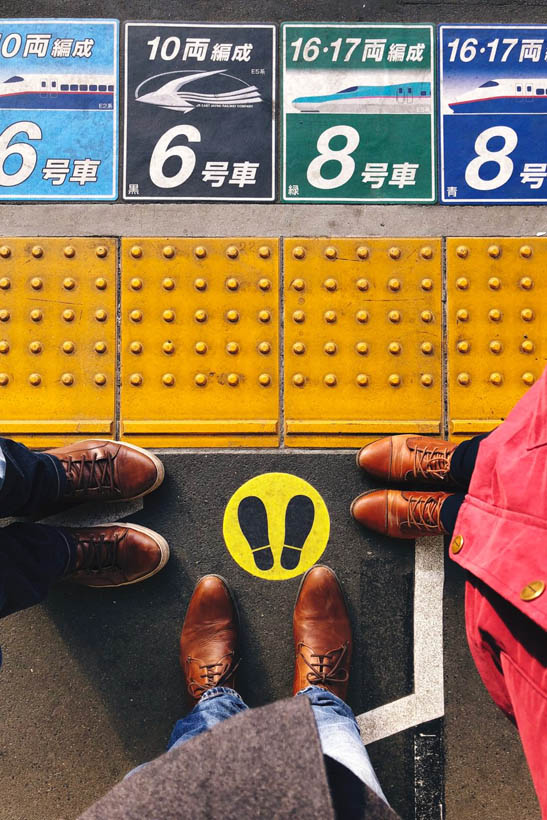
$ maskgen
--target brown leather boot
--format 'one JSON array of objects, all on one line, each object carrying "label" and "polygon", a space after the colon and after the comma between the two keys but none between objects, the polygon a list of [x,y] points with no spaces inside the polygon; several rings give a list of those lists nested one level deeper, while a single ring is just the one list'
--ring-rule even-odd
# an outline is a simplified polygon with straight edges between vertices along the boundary
[{"label": "brown leather boot", "polygon": [[393,537],[411,539],[425,535],[446,534],[440,519],[440,513],[443,502],[451,494],[443,492],[436,492],[385,490],[372,490],[362,494],[352,501],[350,510],[353,517],[360,523],[373,530]]},{"label": "brown leather boot", "polygon": [[315,565],[305,574],[300,587],[294,611],[293,624],[294,643],[296,655],[293,688],[293,695],[311,685],[319,686],[345,699],[347,692],[352,651],[351,625],[343,593],[335,573],[329,568],[323,565]]},{"label": "brown leather boot", "polygon": [[117,523],[106,525],[75,529],[63,527],[63,531],[76,545],[76,563],[73,571],[64,577],[68,580],[84,585],[98,588],[123,586],[137,583],[157,573],[166,563],[169,557],[169,548],[166,540],[159,534],[140,525]]},{"label": "brown leather boot", "polygon": [[60,460],[69,484],[62,500],[79,502],[96,500],[105,501],[126,501],[141,497],[155,490],[164,480],[164,467],[160,460],[153,454],[137,446],[114,441],[94,439],[75,443],[65,447],[45,451],[50,455]]},{"label": "brown leather boot", "polygon": [[411,435],[397,435],[380,439],[363,447],[357,455],[357,464],[369,474],[386,481],[398,483],[405,482],[441,483],[446,486],[456,485],[449,475],[451,456],[458,445],[435,438]]},{"label": "brown leather boot", "polygon": [[180,661],[185,677],[188,693],[194,705],[206,691],[217,686],[235,687],[235,673],[239,663],[237,656],[238,632],[238,612],[233,596],[226,582],[218,575],[206,575],[198,581],[191,598],[183,625],[180,641]]}]

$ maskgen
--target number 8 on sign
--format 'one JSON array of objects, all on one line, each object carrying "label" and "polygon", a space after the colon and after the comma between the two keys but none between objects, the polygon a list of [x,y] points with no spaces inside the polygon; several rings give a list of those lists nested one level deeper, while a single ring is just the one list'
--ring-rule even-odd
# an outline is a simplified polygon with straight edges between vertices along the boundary
[{"label": "number 8 on sign", "polygon": [[[509,156],[514,150],[518,143],[518,135],[512,128],[503,126],[494,126],[483,131],[477,138],[475,142],[475,151],[477,155],[467,166],[465,173],[465,180],[469,186],[477,190],[494,190],[505,184],[510,179],[515,165]],[[486,162],[496,162],[500,169],[494,178],[486,180],[480,176],[480,169]],[[503,146],[495,152],[488,149],[489,141],[500,136],[504,141]]]},{"label": "number 8 on sign", "polygon": [[[331,189],[340,187],[350,180],[355,170],[355,161],[351,155],[359,146],[360,138],[356,129],[350,126],[334,126],[322,132],[317,141],[317,148],[319,155],[314,158],[308,166],[307,175],[308,182],[313,186],[320,189]],[[327,178],[322,175],[323,165],[329,161],[337,161],[341,166],[338,174],[331,178]],[[338,149],[333,149],[330,144],[337,136],[346,138],[346,144]]]}]

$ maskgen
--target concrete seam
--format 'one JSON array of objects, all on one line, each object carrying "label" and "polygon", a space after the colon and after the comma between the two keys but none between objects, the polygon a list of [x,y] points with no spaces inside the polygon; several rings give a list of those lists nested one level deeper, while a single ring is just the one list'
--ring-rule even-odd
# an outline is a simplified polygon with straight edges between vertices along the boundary
[{"label": "concrete seam", "polygon": [[285,241],[285,237],[281,236],[278,241],[279,263],[279,313],[280,317],[279,330],[279,410],[280,435],[279,444],[280,449],[285,450],[285,392],[284,388],[285,384],[285,360],[284,351],[285,329],[285,268],[284,263]]},{"label": "concrete seam", "polygon": [[114,424],[115,428],[115,438],[119,441],[121,426],[121,321],[121,237],[115,237],[116,251],[115,286],[116,284],[116,329],[115,352],[115,406],[114,410],[115,416]]},{"label": "concrete seam", "polygon": [[448,308],[447,301],[448,297],[447,276],[447,258],[446,237],[441,237],[441,310],[442,314],[441,319],[441,370],[442,392],[442,431],[444,439],[448,438],[449,421],[448,417],[449,409],[448,382],[448,350],[447,346],[448,336]]}]

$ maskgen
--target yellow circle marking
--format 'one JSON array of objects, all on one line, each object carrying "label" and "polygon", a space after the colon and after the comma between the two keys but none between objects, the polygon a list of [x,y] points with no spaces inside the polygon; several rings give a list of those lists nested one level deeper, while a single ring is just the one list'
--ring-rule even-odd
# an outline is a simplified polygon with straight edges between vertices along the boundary
[{"label": "yellow circle marking", "polygon": [[[225,510],[223,524],[223,535],[228,550],[237,564],[250,574],[263,579],[274,581],[284,580],[302,575],[319,560],[327,545],[330,531],[330,519],[327,507],[322,497],[312,485],[298,476],[286,473],[265,473],[249,480],[239,487],[229,500]],[[287,569],[282,566],[282,553],[287,549],[287,554],[295,552],[294,548],[289,550],[285,545],[285,519],[288,505],[295,496],[305,496],[312,501],[314,511],[313,522],[302,546],[299,561],[293,569]],[[267,523],[267,544],[264,549],[270,550],[272,565],[270,569],[259,569],[255,559],[255,553],[241,527],[238,512],[242,500],[252,497],[259,499],[264,506]]]}]

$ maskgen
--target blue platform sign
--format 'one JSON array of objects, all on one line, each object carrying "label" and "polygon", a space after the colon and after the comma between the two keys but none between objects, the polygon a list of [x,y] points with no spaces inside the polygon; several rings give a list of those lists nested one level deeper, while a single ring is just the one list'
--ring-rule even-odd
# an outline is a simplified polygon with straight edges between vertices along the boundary
[{"label": "blue platform sign", "polygon": [[21,200],[110,200],[117,198],[118,94],[118,21],[95,19],[66,20],[38,19],[2,19],[0,23],[0,199]]},{"label": "blue platform sign", "polygon": [[439,30],[440,88],[440,200],[445,204],[474,203],[545,203],[547,197],[547,26],[442,25]]}]

